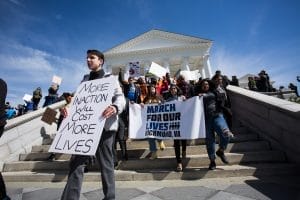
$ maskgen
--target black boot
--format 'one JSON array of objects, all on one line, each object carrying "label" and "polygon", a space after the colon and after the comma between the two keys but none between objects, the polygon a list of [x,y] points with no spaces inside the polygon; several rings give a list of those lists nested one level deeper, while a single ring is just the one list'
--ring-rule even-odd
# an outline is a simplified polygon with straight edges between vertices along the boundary
[{"label": "black boot", "polygon": [[222,162],[225,164],[229,164],[229,162],[224,153],[224,150],[220,149],[216,152],[216,155],[221,158]]},{"label": "black boot", "polygon": [[210,164],[209,165],[209,170],[215,170],[216,169],[216,165],[215,160],[211,160]]}]

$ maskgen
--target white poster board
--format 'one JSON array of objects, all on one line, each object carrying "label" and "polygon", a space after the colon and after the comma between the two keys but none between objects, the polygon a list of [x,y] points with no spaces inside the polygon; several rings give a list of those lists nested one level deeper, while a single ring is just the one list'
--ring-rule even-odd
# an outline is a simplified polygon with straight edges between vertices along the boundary
[{"label": "white poster board", "polygon": [[72,100],[68,115],[63,121],[49,150],[49,152],[86,155],[95,155],[101,136],[105,121],[102,114],[106,107],[112,103],[113,92],[118,80],[116,76],[110,76],[110,77],[83,82],[78,87]]},{"label": "white poster board", "polygon": [[141,75],[140,72],[140,66],[139,62],[130,62],[129,65],[129,76],[132,77],[139,77]]},{"label": "white poster board", "polygon": [[32,95],[26,94],[25,94],[23,98],[24,101],[29,102],[32,100]]},{"label": "white poster board", "polygon": [[205,138],[205,123],[203,103],[203,97],[194,97],[184,101],[174,101],[168,102],[161,104],[146,104],[143,109],[139,104],[129,104],[129,137],[133,139],[155,138],[162,139],[190,139]]},{"label": "white poster board", "polygon": [[167,71],[165,68],[154,62],[152,62],[150,67],[149,72],[150,73],[154,74],[156,76],[161,78],[166,75]]},{"label": "white poster board", "polygon": [[58,85],[61,85],[62,79],[61,77],[54,75],[52,79],[52,83],[54,83]]}]

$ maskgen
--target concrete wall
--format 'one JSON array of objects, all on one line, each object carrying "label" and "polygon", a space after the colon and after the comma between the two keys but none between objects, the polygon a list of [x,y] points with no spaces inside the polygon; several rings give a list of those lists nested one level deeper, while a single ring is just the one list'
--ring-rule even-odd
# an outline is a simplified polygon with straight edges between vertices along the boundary
[{"label": "concrete wall", "polygon": [[[31,152],[32,145],[38,145],[42,144],[43,140],[49,138],[51,134],[56,133],[56,127],[57,127],[56,123],[49,125],[42,121],[41,122],[41,118],[46,108],[31,112],[21,116],[7,121],[4,132],[0,140],[0,172],[4,162],[19,161],[19,153],[27,153]],[[50,108],[57,109],[65,104],[65,100],[57,103],[50,106]]]},{"label": "concrete wall", "polygon": [[285,152],[289,161],[293,162],[300,163],[300,104],[298,104],[270,96],[265,95],[238,87],[232,86],[228,86],[228,93],[232,102],[232,108],[235,119],[240,121],[243,124],[259,134],[263,138],[268,140],[271,144],[272,148],[281,150]]}]

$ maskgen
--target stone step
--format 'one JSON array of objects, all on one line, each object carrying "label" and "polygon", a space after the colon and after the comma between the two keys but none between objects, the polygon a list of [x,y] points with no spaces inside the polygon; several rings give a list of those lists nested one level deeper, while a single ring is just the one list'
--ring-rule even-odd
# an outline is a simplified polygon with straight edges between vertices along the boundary
[{"label": "stone step", "polygon": [[[259,151],[270,150],[269,143],[265,141],[249,141],[251,142],[231,143],[228,145],[227,152],[240,152]],[[39,149],[36,145],[34,153],[24,154],[20,154],[20,161],[29,161],[48,160],[49,157],[51,153],[45,152],[47,149],[42,147],[41,145]],[[147,149],[128,149],[128,155],[129,159],[138,158],[143,158],[147,157],[150,153],[151,152]],[[199,145],[197,146],[187,146],[187,157],[189,157],[189,155],[194,155],[205,154],[207,153],[205,145]],[[173,147],[168,147],[163,151],[159,151],[159,156],[171,156],[175,154],[174,149]],[[72,155],[62,154],[56,154],[55,157],[56,160],[69,160],[71,156]],[[121,157],[120,152],[120,150],[118,150],[118,155],[119,159]],[[36,151],[41,149],[41,152]]]},{"label": "stone step", "polygon": [[[217,166],[217,169],[213,171],[207,169],[207,167],[190,168],[186,169],[182,172],[177,172],[170,170],[156,170],[140,172],[133,171],[115,170],[115,181],[140,181],[163,180],[194,180],[210,178],[235,177],[255,176],[258,177],[264,176],[285,175],[299,175],[299,166],[294,164],[284,163],[262,163],[260,164],[238,165]],[[39,172],[19,171],[17,172],[3,172],[2,174],[6,182],[63,182],[67,180],[68,171],[44,172]],[[101,181],[100,174],[99,172],[89,172],[84,174],[84,182],[97,182]]]},{"label": "stone step", "polygon": [[[69,170],[69,161],[19,161],[17,162],[5,163],[3,169],[4,172],[15,171],[33,171],[46,170],[50,172],[58,170]],[[226,153],[227,157],[231,164],[248,163],[271,162],[285,162],[286,160],[284,153],[280,151],[260,151],[258,152],[229,153]],[[176,160],[174,156],[170,156],[166,157],[160,157],[154,160],[144,159],[138,159],[125,161],[120,164],[120,169],[125,170],[158,169],[173,169],[176,165]],[[200,155],[192,155],[187,158],[183,160],[183,166],[188,168],[195,167],[208,166],[209,162],[207,155],[204,154]],[[218,157],[216,160],[217,165],[223,165]],[[96,165],[93,170],[97,168]]]},{"label": "stone step", "polygon": [[[230,143],[235,143],[249,141],[255,141],[259,139],[257,134],[252,134],[239,134],[235,135],[235,137],[230,140]],[[148,141],[145,139],[141,140],[127,140],[127,148],[130,149],[141,149],[148,148],[149,146]],[[47,152],[51,144],[52,140],[52,139],[45,143],[45,141],[44,140],[43,145],[33,146],[32,148],[32,152]],[[204,139],[188,140],[187,143],[189,145],[201,145],[205,144],[205,139],[203,138]],[[173,140],[164,140],[165,145],[169,147],[172,146],[173,146]]]}]

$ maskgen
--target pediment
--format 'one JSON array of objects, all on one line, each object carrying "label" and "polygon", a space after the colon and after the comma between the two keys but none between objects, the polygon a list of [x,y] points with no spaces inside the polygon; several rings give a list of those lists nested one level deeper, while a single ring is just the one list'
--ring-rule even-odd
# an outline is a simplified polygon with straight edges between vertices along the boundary
[{"label": "pediment", "polygon": [[176,47],[193,45],[198,44],[207,43],[211,44],[212,42],[211,40],[203,39],[195,37],[187,36],[179,34],[173,33],[157,30],[151,30],[139,36],[119,45],[105,52],[105,54],[113,54],[136,51],[141,51],[151,49],[169,48]]}]

